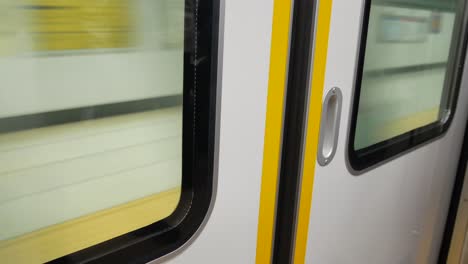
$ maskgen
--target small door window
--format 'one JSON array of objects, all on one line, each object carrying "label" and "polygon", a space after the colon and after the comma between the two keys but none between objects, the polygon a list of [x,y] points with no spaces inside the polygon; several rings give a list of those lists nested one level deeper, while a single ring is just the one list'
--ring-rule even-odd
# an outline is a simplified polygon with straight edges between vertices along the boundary
[{"label": "small door window", "polygon": [[366,2],[364,23],[361,44],[349,144],[350,163],[355,170],[361,170],[387,159],[439,135],[448,128],[455,109],[456,99],[460,83],[460,69],[464,60],[464,52],[462,48],[465,37],[464,24],[464,1],[420,1],[370,0]]}]

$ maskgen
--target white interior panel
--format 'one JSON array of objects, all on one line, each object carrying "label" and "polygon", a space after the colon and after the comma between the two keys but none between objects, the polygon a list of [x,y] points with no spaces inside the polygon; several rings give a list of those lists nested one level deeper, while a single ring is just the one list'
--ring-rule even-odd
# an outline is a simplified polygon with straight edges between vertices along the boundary
[{"label": "white interior panel", "polygon": [[224,263],[228,264],[255,263],[258,219],[265,125],[272,23],[273,1],[269,0],[237,0],[235,1],[226,1],[225,14],[223,71],[221,111],[220,143],[218,185],[216,201],[209,221],[197,239],[187,248],[168,262],[171,263]]},{"label": "white interior panel", "polygon": [[358,176],[351,175],[346,164],[346,148],[353,90],[363,1],[334,0],[326,72],[325,93],[333,86],[341,87],[343,94],[343,110],[337,154],[332,162],[327,167],[316,166],[312,208],[310,219],[306,263],[331,263],[335,264],[374,263],[384,264],[405,263],[435,263],[443,230],[461,145],[468,107],[466,103],[468,98],[467,79],[462,84],[456,115],[448,132],[441,138]]}]

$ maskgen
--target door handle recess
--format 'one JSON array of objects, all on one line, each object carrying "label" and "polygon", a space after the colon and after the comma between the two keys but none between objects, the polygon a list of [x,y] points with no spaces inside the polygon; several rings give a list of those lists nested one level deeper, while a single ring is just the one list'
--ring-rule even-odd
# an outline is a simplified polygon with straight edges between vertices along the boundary
[{"label": "door handle recess", "polygon": [[339,135],[340,119],[341,115],[342,99],[342,92],[338,87],[334,87],[329,90],[324,100],[322,108],[322,113],[320,125],[320,131],[319,144],[317,156],[318,163],[322,166],[328,165],[332,160],[336,152],[337,144]]}]

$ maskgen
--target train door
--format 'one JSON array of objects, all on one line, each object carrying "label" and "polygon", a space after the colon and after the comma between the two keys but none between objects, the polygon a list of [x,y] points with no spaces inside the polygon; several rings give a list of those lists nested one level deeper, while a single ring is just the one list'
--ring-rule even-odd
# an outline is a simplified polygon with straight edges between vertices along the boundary
[{"label": "train door", "polygon": [[298,210],[295,235],[293,260],[297,263],[370,263],[436,263],[459,158],[468,111],[468,68],[464,66],[466,58],[466,1],[333,0],[320,2],[316,18],[314,54],[311,72],[311,85]]},{"label": "train door", "polygon": [[[271,244],[272,237],[259,232],[259,213],[264,147],[272,143],[264,139],[271,53],[283,62],[272,76],[284,79],[288,42],[290,1],[275,1],[275,10],[284,16],[275,16],[273,25],[280,27],[279,49],[270,49],[272,42],[273,1],[225,1],[211,0],[105,1],[1,0],[0,5],[0,137],[0,263],[146,263],[154,260],[175,263],[254,263],[257,253],[257,232],[261,238],[260,245]],[[273,146],[279,146],[282,111],[268,112],[274,119],[267,130],[273,133]],[[267,199],[267,214],[260,214],[272,227],[274,204]],[[281,86],[269,107],[275,109],[275,98],[281,101],[284,95]]]}]

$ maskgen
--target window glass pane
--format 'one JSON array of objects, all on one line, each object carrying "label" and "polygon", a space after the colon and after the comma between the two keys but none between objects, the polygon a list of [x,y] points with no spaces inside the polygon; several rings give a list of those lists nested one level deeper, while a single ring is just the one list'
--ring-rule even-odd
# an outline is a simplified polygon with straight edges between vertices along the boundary
[{"label": "window glass pane", "polygon": [[444,115],[445,107],[443,101],[444,95],[450,87],[445,85],[447,78],[447,70],[450,64],[449,55],[452,45],[455,20],[454,1],[398,1],[390,0],[386,1],[378,0],[371,3],[360,95],[355,137],[354,142],[354,149],[359,150],[437,121]]},{"label": "window glass pane", "polygon": [[[182,104],[184,57],[184,0],[68,0],[0,0],[0,133],[0,259],[11,255],[11,248],[21,244],[25,237],[49,237],[48,243],[64,244],[57,254],[37,252],[48,256],[35,259],[45,261],[64,255],[153,223],[171,214],[178,203],[182,177]],[[52,245],[47,250],[55,250]]]}]

